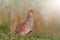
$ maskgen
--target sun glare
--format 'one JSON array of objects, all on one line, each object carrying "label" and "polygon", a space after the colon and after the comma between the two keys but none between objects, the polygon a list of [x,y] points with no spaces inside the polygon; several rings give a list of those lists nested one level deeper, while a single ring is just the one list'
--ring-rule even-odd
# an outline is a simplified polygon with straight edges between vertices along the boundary
[{"label": "sun glare", "polygon": [[60,6],[60,0],[53,0],[52,2],[53,6],[57,6],[55,7]]}]

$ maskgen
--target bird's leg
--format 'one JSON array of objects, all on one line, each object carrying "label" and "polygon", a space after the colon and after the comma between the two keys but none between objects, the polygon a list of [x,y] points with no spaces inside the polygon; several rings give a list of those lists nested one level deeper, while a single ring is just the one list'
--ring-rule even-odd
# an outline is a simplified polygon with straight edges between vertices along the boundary
[{"label": "bird's leg", "polygon": [[26,34],[29,34],[33,31],[30,31]]}]

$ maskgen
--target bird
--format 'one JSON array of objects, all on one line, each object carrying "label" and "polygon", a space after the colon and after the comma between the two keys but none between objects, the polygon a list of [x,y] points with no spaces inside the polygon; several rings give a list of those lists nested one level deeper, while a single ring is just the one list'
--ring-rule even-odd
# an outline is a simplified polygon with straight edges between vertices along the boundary
[{"label": "bird", "polygon": [[34,24],[33,15],[34,11],[33,13],[33,10],[29,10],[27,13],[27,16],[25,20],[21,23],[17,25],[15,30],[13,32],[14,34],[18,34],[23,35],[30,34],[32,32]]}]

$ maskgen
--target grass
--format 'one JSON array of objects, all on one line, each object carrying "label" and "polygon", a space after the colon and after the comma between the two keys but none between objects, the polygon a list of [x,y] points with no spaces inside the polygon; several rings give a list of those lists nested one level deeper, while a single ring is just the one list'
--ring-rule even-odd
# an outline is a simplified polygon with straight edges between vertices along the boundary
[{"label": "grass", "polygon": [[18,34],[19,35],[9,35],[2,33],[0,33],[0,40],[50,40],[50,36],[46,35],[41,35],[43,34],[40,35],[36,34],[32,33],[34,34],[30,34],[22,36]]},{"label": "grass", "polygon": [[12,35],[14,34],[9,35],[2,33],[0,33],[0,40],[60,40],[60,36],[52,35],[52,36],[45,34],[35,34],[35,33],[22,36],[18,34],[19,35]]},{"label": "grass", "polygon": [[14,35],[13,34],[9,35],[7,34],[9,31],[9,27],[7,26],[9,26],[7,22],[5,22],[1,25],[0,26],[0,40],[60,40],[60,35],[53,35],[43,34],[39,34],[33,33],[22,36],[20,34]]}]

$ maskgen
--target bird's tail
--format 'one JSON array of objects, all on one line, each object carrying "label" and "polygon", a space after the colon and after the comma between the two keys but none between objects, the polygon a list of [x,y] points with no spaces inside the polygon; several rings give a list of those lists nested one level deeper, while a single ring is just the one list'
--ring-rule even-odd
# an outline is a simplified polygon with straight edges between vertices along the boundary
[{"label": "bird's tail", "polygon": [[8,35],[15,34],[19,33],[15,30],[13,31],[8,33]]}]

